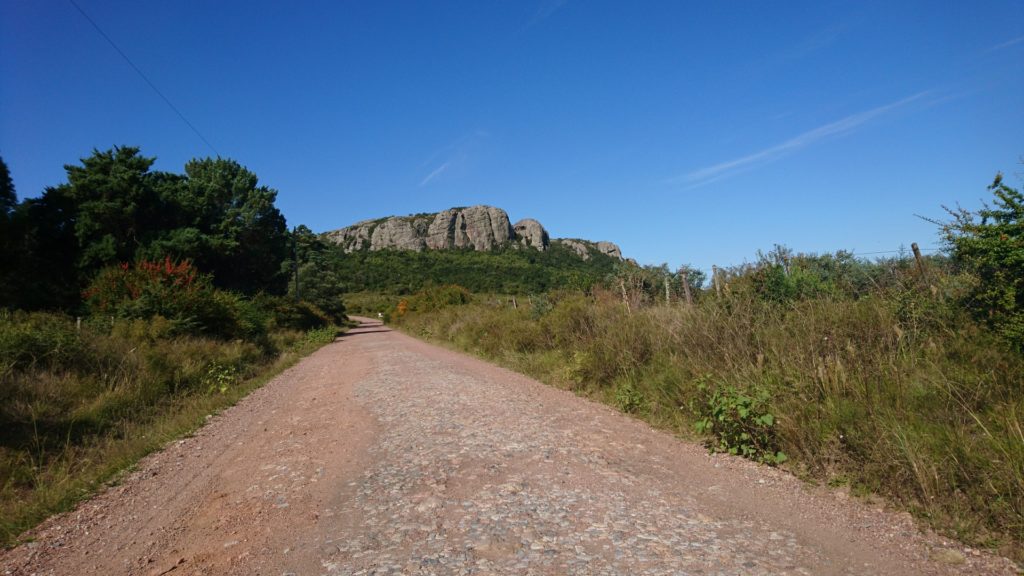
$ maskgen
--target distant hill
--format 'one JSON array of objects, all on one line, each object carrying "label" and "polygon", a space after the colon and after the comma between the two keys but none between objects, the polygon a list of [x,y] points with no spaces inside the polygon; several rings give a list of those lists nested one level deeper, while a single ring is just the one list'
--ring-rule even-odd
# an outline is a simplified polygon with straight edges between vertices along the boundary
[{"label": "distant hill", "polygon": [[619,247],[612,242],[577,239],[551,239],[541,223],[532,219],[524,219],[512,224],[505,210],[488,206],[455,207],[439,212],[365,220],[321,235],[322,240],[337,247],[343,281],[348,291],[411,292],[432,284],[458,284],[476,292],[530,293],[559,288],[586,289],[612,272],[623,260]]}]

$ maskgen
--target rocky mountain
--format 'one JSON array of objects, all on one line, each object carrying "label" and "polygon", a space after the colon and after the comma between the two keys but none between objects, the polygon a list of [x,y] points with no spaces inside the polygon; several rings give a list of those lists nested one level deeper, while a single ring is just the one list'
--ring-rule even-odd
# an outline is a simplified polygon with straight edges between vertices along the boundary
[{"label": "rocky mountain", "polygon": [[523,219],[512,225],[506,212],[499,208],[480,205],[471,207],[447,209],[442,212],[390,217],[362,221],[347,227],[324,233],[323,238],[342,246],[346,253],[390,249],[420,251],[427,250],[468,249],[487,251],[507,247],[547,251],[553,243],[563,245],[584,260],[589,260],[592,254],[601,254],[622,260],[620,248],[612,242],[594,242],[578,239],[550,239],[548,233],[540,222],[529,218]]}]

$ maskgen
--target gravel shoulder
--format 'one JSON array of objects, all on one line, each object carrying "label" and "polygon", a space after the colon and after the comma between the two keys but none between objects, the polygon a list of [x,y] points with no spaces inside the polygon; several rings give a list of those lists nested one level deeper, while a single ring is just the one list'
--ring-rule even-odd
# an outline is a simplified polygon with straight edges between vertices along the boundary
[{"label": "gravel shoulder", "polygon": [[32,542],[0,553],[0,574],[850,574],[1018,574],[1012,562],[919,532],[911,518],[845,497],[843,492],[808,486],[785,473],[735,458],[712,454],[615,411],[468,356],[426,344],[366,320],[363,326],[310,356],[210,422],[196,434],[144,459],[130,476],[69,513],[53,517],[31,533]]}]

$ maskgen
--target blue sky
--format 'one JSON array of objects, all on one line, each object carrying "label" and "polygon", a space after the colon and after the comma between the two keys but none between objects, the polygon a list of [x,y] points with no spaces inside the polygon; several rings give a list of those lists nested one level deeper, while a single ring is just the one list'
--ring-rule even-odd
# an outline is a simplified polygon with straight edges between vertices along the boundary
[{"label": "blue sky", "polygon": [[135,145],[157,159],[156,169],[180,172],[187,159],[218,154],[240,161],[279,192],[278,204],[290,222],[322,232],[370,217],[431,211],[459,205],[488,204],[505,208],[513,219],[537,217],[553,236],[615,241],[641,263],[701,266],[740,264],[778,243],[809,253],[845,249],[866,253],[937,244],[934,226],[914,216],[943,217],[942,204],[978,207],[996,171],[1005,171],[1009,184],[1020,187],[1024,146],[1024,1],[934,2],[606,2],[577,0],[430,2],[113,1],[75,0],[216,149],[212,151],[118,54],[68,0],[1,0],[0,5],[0,149],[22,198],[64,181],[63,165],[113,145]]}]

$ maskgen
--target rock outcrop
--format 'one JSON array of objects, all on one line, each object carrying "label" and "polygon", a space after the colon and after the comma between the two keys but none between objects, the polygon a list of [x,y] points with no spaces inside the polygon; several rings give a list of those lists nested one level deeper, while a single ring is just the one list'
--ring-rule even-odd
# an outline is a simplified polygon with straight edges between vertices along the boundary
[{"label": "rock outcrop", "polygon": [[541,223],[534,219],[522,219],[512,226],[506,212],[499,208],[480,205],[464,208],[454,208],[435,213],[391,217],[362,221],[347,227],[324,233],[323,238],[342,246],[346,253],[363,250],[374,251],[388,249],[421,251],[426,250],[467,249],[486,251],[508,246],[516,248],[546,251],[553,243],[559,243],[574,252],[583,260],[589,260],[595,253],[622,259],[620,248],[611,242],[593,242],[576,239],[551,239]]},{"label": "rock outcrop", "polygon": [[603,254],[613,257],[617,259],[622,259],[621,250],[616,244],[606,241],[600,241],[595,244],[598,251],[599,251]]},{"label": "rock outcrop", "polygon": [[612,257],[621,260],[622,258],[620,249],[615,243],[604,241],[594,242],[578,239],[556,239],[551,242],[557,243],[573,251],[582,259],[586,261],[590,259],[593,253],[597,253]]},{"label": "rock outcrop", "polygon": [[540,222],[534,219],[528,218],[521,220],[514,224],[513,229],[516,236],[519,241],[523,246],[534,248],[538,250],[543,251],[547,249],[550,242],[549,235]]},{"label": "rock outcrop", "polygon": [[363,221],[348,227],[325,233],[325,238],[343,246],[346,252],[368,249],[372,251],[387,249],[412,250],[466,248],[477,250],[491,250],[510,243],[514,238],[512,227],[505,210],[487,206],[475,206],[466,208],[454,208],[434,214],[424,214]]},{"label": "rock outcrop", "polygon": [[559,239],[554,241],[572,250],[583,260],[589,260],[590,254],[587,246],[583,241],[572,239]]}]

